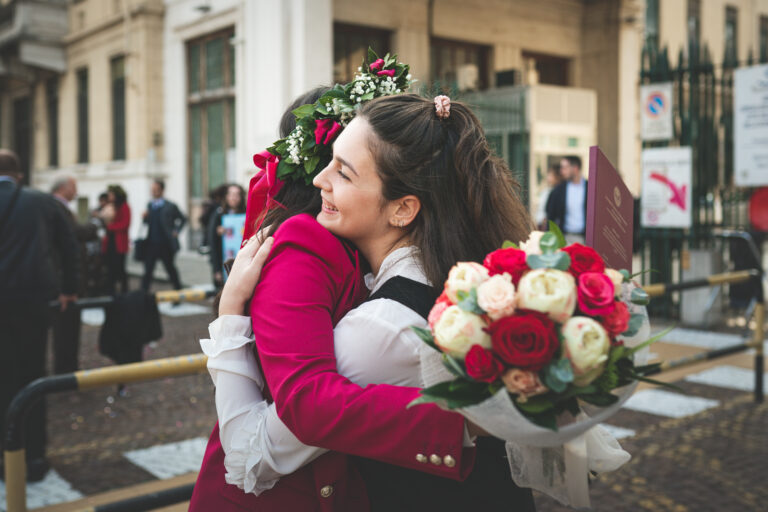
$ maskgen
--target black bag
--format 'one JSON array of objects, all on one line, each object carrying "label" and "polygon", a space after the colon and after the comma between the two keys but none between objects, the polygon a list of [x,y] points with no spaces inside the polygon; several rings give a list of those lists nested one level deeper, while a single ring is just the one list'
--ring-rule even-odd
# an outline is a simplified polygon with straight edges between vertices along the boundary
[{"label": "black bag", "polygon": [[141,237],[135,240],[134,241],[134,260],[138,262],[143,262],[147,259],[148,243],[146,236],[146,230],[143,226]]}]

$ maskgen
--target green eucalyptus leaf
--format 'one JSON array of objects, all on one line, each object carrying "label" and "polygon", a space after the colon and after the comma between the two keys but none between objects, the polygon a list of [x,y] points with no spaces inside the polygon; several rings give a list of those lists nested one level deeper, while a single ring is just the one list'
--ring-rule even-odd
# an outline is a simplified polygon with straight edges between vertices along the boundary
[{"label": "green eucalyptus leaf", "polygon": [[623,277],[623,282],[628,282],[631,280],[632,276],[631,276],[629,271],[625,269],[620,269],[619,272]]},{"label": "green eucalyptus leaf", "polygon": [[552,268],[565,271],[569,268],[571,261],[570,257],[567,253],[560,251],[550,254],[543,254],[541,255],[531,254],[527,256],[526,261],[527,265],[532,269],[548,268]]},{"label": "green eucalyptus leaf", "polygon": [[644,320],[644,316],[636,313],[631,315],[627,330],[621,335],[623,336],[630,337],[636,335],[641,327]]},{"label": "green eucalyptus leaf", "polygon": [[647,292],[641,288],[634,288],[631,293],[630,297],[630,301],[634,304],[645,306],[650,302],[650,298]]},{"label": "green eucalyptus leaf", "polygon": [[315,110],[315,106],[312,104],[306,104],[297,108],[292,111],[296,118],[297,119],[301,119],[306,117],[312,114]]},{"label": "green eucalyptus leaf", "polygon": [[538,414],[554,408],[554,402],[550,396],[543,395],[531,397],[525,402],[521,402],[517,400],[515,395],[513,393],[513,399],[518,409],[529,414]]},{"label": "green eucalyptus leaf", "polygon": [[362,101],[366,101],[370,100],[374,98],[374,91],[373,91],[365,93],[361,97]]},{"label": "green eucalyptus leaf", "polygon": [[429,329],[425,329],[417,326],[411,326],[411,328],[417,335],[420,339],[428,345],[437,350],[440,350],[437,346],[434,341],[434,337]]},{"label": "green eucalyptus leaf", "polygon": [[557,237],[552,233],[548,232],[543,235],[540,240],[539,244],[541,251],[544,255],[555,253],[560,247],[558,243]]},{"label": "green eucalyptus leaf", "polygon": [[519,249],[518,245],[513,242],[512,242],[508,240],[504,241],[501,248],[504,249],[510,248]]},{"label": "green eucalyptus leaf", "polygon": [[563,234],[558,225],[554,222],[550,220],[548,223],[548,231],[555,235],[559,245],[559,249],[565,247],[567,243]]},{"label": "green eucalyptus leaf", "polygon": [[459,301],[461,301],[465,299],[470,296],[469,292],[468,292],[464,290],[457,290],[456,294],[458,302]]},{"label": "green eucalyptus leaf", "polygon": [[[465,311],[479,315],[482,315],[486,313],[478,304],[477,299],[477,290],[474,288],[472,288],[469,293],[464,296],[464,298],[460,298],[457,306],[461,309]],[[459,293],[457,293],[457,298],[459,298]]]},{"label": "green eucalyptus leaf", "polygon": [[459,377],[466,379],[469,379],[463,364],[455,358],[447,354],[443,353],[442,358],[443,362],[446,367],[454,376]]},{"label": "green eucalyptus leaf", "polygon": [[580,395],[579,398],[585,402],[594,405],[603,407],[611,405],[618,401],[618,397],[612,394],[608,393],[597,393],[593,394],[588,394]]}]

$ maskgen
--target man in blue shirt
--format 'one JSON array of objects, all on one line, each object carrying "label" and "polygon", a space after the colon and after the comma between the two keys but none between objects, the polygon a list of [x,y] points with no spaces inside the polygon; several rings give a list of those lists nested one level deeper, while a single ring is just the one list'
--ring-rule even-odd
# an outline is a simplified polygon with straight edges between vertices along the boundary
[{"label": "man in blue shirt", "polygon": [[577,156],[567,156],[561,160],[560,169],[563,181],[553,189],[547,201],[546,210],[547,219],[556,223],[565,236],[567,243],[585,243],[587,180],[581,176],[581,159]]},{"label": "man in blue shirt", "polygon": [[155,265],[158,259],[161,261],[175,290],[181,289],[181,284],[174,260],[175,256],[179,249],[178,235],[186,222],[186,218],[174,203],[164,198],[165,183],[161,180],[156,180],[152,183],[151,194],[153,199],[149,203],[144,214],[144,221],[148,226],[148,232],[146,240],[145,270],[142,282],[142,289],[148,292],[153,275]]}]

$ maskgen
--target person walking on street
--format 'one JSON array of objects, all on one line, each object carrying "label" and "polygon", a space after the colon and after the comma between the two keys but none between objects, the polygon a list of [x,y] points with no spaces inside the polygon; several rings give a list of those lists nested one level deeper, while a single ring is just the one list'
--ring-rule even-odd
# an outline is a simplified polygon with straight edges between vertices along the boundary
[{"label": "person walking on street", "polygon": [[222,216],[229,214],[244,214],[246,210],[245,205],[245,190],[239,185],[235,184],[231,184],[227,186],[225,198],[222,204],[218,206],[209,221],[207,228],[208,233],[207,238],[210,244],[210,250],[209,257],[212,269],[214,284],[217,288],[221,288],[224,284],[223,271],[224,257],[223,253],[222,240],[225,229],[222,225]]},{"label": "person walking on street", "polygon": [[[60,374],[78,371],[78,357],[81,326],[80,310],[76,307],[69,306],[57,312],[53,327],[54,374]],[[80,268],[83,269],[86,256],[85,244],[98,238],[96,226],[90,223],[80,224],[69,207],[69,203],[77,197],[77,184],[73,177],[63,177],[56,180],[51,189],[51,193],[62,213],[67,220],[76,238]],[[55,270],[59,278],[59,282],[63,282],[66,278],[63,274],[65,269],[62,263],[62,256],[57,251],[53,251],[52,256]],[[85,287],[82,271],[76,286],[76,295],[70,298],[75,300],[85,295]]]},{"label": "person walking on street", "polygon": [[[0,411],[5,412],[14,396],[29,383],[45,375],[47,333],[51,320],[50,301],[58,298],[63,310],[76,294],[79,275],[78,249],[76,239],[70,223],[54,198],[47,194],[21,187],[22,175],[18,158],[12,151],[0,149],[0,351]],[[46,424],[45,403],[43,399],[31,409],[27,416],[26,437],[27,480],[32,481],[42,480],[49,467],[45,458],[46,440]],[[54,251],[60,256],[62,281],[58,283],[51,255]],[[5,414],[0,424],[5,432]]]},{"label": "person walking on street", "polygon": [[582,178],[581,171],[582,163],[579,156],[567,156],[561,160],[560,168],[563,181],[553,189],[547,201],[546,212],[547,219],[555,222],[564,234],[567,243],[585,243],[586,210],[587,200],[587,180]]},{"label": "person walking on street", "polygon": [[121,283],[121,293],[128,293],[128,287],[126,265],[126,257],[129,247],[129,239],[128,232],[131,221],[131,210],[127,200],[127,195],[122,187],[118,185],[109,185],[108,190],[108,204],[99,210],[99,216],[105,224],[106,234],[102,242],[102,253],[105,257],[108,275],[108,293],[113,296],[117,291],[117,282]]},{"label": "person walking on street", "polygon": [[540,190],[534,220],[538,230],[548,231],[548,221],[546,213],[546,207],[549,196],[554,188],[563,181],[560,172],[560,166],[559,163],[548,168],[545,180],[545,184]]},{"label": "person walking on street", "polygon": [[186,222],[186,218],[174,203],[164,198],[165,183],[161,180],[155,180],[152,184],[151,192],[152,198],[144,214],[144,223],[148,224],[147,245],[147,252],[145,260],[145,270],[142,282],[142,290],[149,291],[154,269],[157,259],[161,261],[175,290],[181,289],[181,284],[174,260],[175,256],[179,249],[178,235]]}]

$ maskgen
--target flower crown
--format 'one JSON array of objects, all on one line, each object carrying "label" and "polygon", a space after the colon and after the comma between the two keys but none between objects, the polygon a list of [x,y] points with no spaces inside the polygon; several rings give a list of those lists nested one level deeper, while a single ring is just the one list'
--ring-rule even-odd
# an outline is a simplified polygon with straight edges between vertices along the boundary
[{"label": "flower crown", "polygon": [[375,98],[404,92],[413,82],[409,73],[409,65],[397,62],[396,55],[386,54],[382,59],[369,47],[367,54],[353,81],[343,85],[337,84],[314,103],[303,105],[293,110],[296,120],[296,128],[286,137],[278,140],[266,150],[279,159],[276,175],[282,181],[304,179],[306,184],[310,184],[315,175],[330,162],[332,154],[331,144],[340,132],[354,117],[358,108],[362,103]]}]

